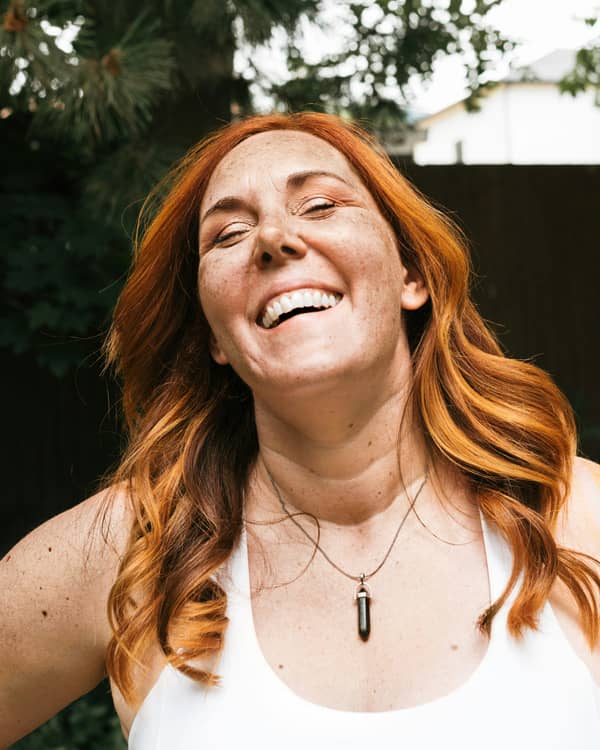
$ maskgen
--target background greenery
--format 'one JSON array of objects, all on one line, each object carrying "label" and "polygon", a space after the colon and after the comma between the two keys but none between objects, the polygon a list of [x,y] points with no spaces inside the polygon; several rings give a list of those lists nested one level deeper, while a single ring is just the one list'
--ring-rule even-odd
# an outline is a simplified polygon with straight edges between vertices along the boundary
[{"label": "background greenery", "polygon": [[[143,197],[181,155],[206,132],[261,105],[281,109],[320,109],[366,119],[380,136],[410,127],[410,82],[431,77],[433,63],[446,55],[464,51],[473,107],[489,82],[494,63],[514,46],[488,23],[487,12],[502,0],[474,0],[468,13],[462,0],[370,0],[336,3],[345,9],[343,28],[332,28],[326,6],[316,0],[125,0],[4,0],[0,2],[0,134],[3,146],[3,169],[0,177],[3,223],[0,284],[4,304],[0,325],[0,346],[18,356],[34,357],[39,366],[62,378],[83,361],[96,360],[112,308],[129,266],[132,234]],[[124,746],[105,683],[15,746],[21,750],[117,749]],[[579,52],[576,67],[562,85],[570,94],[592,85],[599,91],[599,49],[593,45]],[[340,51],[308,64],[302,47],[316,25],[340,37]],[[277,45],[284,60],[284,75],[260,65],[260,50]]]},{"label": "background greenery", "polygon": [[[309,66],[302,58],[302,41],[312,24],[328,22],[317,0],[123,0],[12,0],[0,3],[0,130],[6,159],[0,182],[4,221],[1,283],[5,309],[0,320],[0,344],[18,354],[33,352],[39,364],[60,375],[96,351],[128,266],[133,226],[143,198],[171,164],[207,131],[253,109],[253,95],[278,107],[325,109],[368,118],[376,129],[401,128],[406,121],[411,76],[430,77],[434,60],[457,51],[469,52],[467,70],[473,98],[479,94],[494,60],[512,47],[510,42],[486,23],[486,12],[502,0],[477,0],[471,13],[463,13],[461,0],[432,3],[392,0],[338,3],[347,9],[344,29],[327,29],[343,39],[341,52]],[[259,68],[257,49],[277,38],[289,72],[286,79]],[[246,61],[242,71],[233,70],[236,52]],[[71,49],[60,42],[74,37]]]},{"label": "background greenery", "polygon": [[122,734],[119,721],[114,711],[107,682],[103,682],[99,687],[74,703],[37,730],[13,745],[11,750],[124,750],[127,746]]}]

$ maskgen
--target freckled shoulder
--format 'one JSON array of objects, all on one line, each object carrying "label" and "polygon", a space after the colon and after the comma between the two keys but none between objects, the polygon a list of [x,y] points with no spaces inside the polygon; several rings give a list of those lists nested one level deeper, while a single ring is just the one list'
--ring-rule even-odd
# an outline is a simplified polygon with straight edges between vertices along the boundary
[{"label": "freckled shoulder", "polygon": [[[590,555],[599,563],[590,563],[595,572],[600,572],[600,465],[581,458],[576,458],[574,464],[571,490],[569,498],[556,529],[556,541],[560,546]],[[600,643],[591,648],[583,631],[578,607],[572,595],[562,581],[556,580],[550,599],[551,603],[565,634],[576,652],[589,669],[595,680],[600,686]],[[597,597],[600,605],[600,593],[592,586],[593,595]]]},{"label": "freckled shoulder", "polygon": [[590,489],[590,493],[593,497],[593,501],[597,514],[597,518],[600,519],[600,464],[583,458],[577,458],[575,462],[575,474],[581,476],[583,480],[588,482]]},{"label": "freckled shoulder", "polygon": [[574,462],[571,492],[557,529],[557,541],[572,548],[600,558],[600,465],[589,460],[577,457]]},{"label": "freckled shoulder", "polygon": [[133,518],[126,493],[121,488],[115,487],[100,493],[43,524],[18,543],[0,563],[0,747],[10,744],[42,723],[71,702],[95,686],[105,675],[104,655],[111,635],[106,606],[108,595],[126,547]]}]

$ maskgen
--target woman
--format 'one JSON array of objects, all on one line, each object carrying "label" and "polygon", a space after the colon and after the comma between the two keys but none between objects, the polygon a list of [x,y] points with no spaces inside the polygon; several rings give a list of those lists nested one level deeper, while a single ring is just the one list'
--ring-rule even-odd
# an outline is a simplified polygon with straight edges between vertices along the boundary
[{"label": "woman", "polygon": [[575,457],[576,441],[571,409],[548,377],[531,365],[505,358],[468,297],[468,256],[456,229],[401,178],[379,148],[363,131],[329,115],[260,116],[231,125],[202,142],[184,161],[160,210],[143,234],[130,277],[117,306],[107,354],[120,371],[131,442],[110,488],[41,527],[19,544],[3,562],[1,737],[4,748],[96,684],[108,670],[122,726],[132,748],[287,747],[391,747],[592,748],[600,742],[600,579],[596,560],[600,546],[600,480],[595,465]]}]

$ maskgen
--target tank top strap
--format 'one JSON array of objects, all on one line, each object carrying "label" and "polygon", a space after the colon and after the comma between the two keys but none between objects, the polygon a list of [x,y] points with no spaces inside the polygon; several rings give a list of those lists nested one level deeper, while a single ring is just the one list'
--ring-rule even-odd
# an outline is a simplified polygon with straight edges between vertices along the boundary
[{"label": "tank top strap", "polygon": [[[513,562],[512,552],[509,545],[505,542],[500,533],[492,524],[488,523],[480,509],[479,511],[484,545],[486,555],[491,601],[495,601],[503,592],[510,578]],[[518,588],[518,583],[509,598],[510,601]],[[510,603],[506,602],[504,610]]]},{"label": "tank top strap", "polygon": [[220,573],[219,581],[221,582],[227,592],[228,596],[236,599],[240,597],[244,599],[250,596],[250,586],[248,560],[247,538],[246,523],[244,519],[239,538],[227,562]]}]

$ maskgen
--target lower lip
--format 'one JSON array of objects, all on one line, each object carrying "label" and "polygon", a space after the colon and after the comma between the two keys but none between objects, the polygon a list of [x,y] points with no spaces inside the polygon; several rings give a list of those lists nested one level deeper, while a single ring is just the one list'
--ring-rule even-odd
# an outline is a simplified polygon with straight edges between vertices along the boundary
[{"label": "lower lip", "polygon": [[338,308],[343,301],[343,297],[335,306],[328,308],[323,308],[321,311],[295,315],[272,328],[264,328],[259,326],[263,331],[272,333],[281,329],[285,329],[287,326],[295,321],[305,321],[314,318],[316,319],[321,317],[325,313],[330,313]]}]

